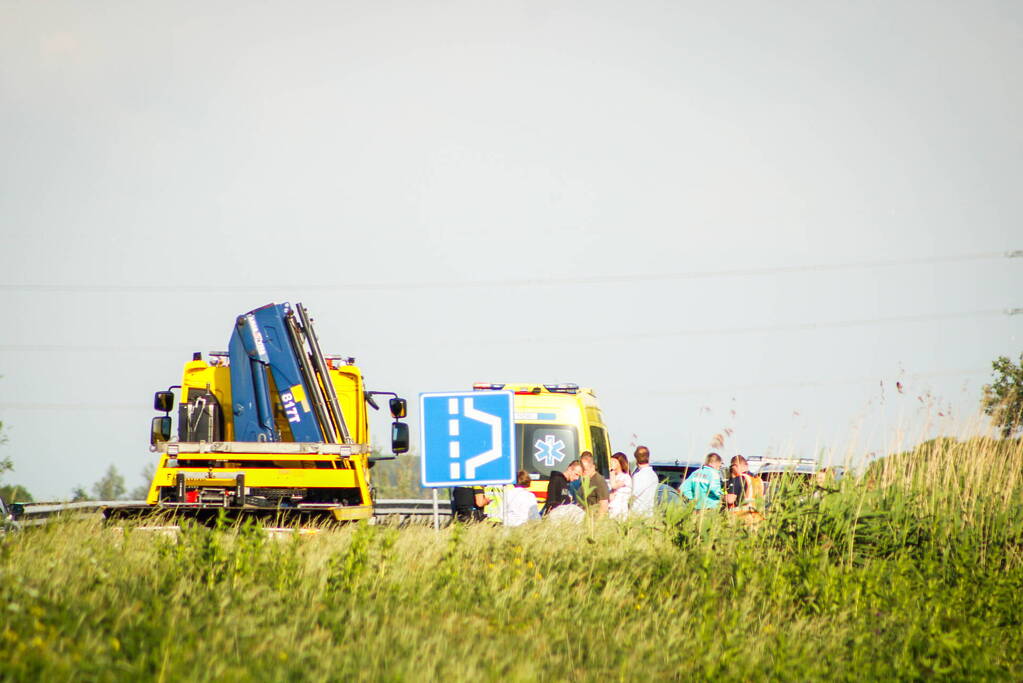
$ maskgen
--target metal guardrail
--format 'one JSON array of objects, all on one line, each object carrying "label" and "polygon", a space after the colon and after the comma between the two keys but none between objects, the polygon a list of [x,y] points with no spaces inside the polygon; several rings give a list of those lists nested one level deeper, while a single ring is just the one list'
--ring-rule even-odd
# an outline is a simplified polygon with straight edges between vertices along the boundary
[{"label": "metal guardrail", "polygon": [[[117,501],[44,502],[40,503],[16,503],[10,506],[15,522],[23,526],[30,526],[44,523],[47,518],[63,514],[70,514],[76,518],[84,518],[101,512],[103,508],[115,507],[132,507],[146,505],[145,501]],[[374,503],[374,517],[396,517],[401,521],[410,521],[414,519],[427,521],[434,516],[434,501],[430,499],[379,499]],[[445,520],[451,516],[449,501],[437,501],[437,515]]]},{"label": "metal guardrail", "polygon": [[9,506],[15,523],[20,526],[31,526],[43,524],[48,518],[58,515],[69,515],[75,518],[85,518],[100,513],[104,507],[124,507],[136,505],[144,505],[146,501],[79,501],[75,502],[14,503]]},{"label": "metal guardrail", "polygon": [[[434,503],[431,499],[381,499],[375,501],[376,514],[408,514],[413,515],[426,514],[433,515]],[[442,515],[450,516],[450,504],[445,500],[438,503],[438,512]]]},{"label": "metal guardrail", "polygon": [[446,524],[451,516],[451,509],[448,501],[435,501],[431,499],[380,499],[375,501],[374,517],[386,521],[400,524],[415,523],[429,523],[433,521],[436,512],[437,524]]},{"label": "metal guardrail", "polygon": [[12,508],[17,519],[26,519],[34,517],[44,517],[68,511],[91,512],[97,512],[104,507],[122,507],[134,505],[144,505],[146,501],[93,501],[64,502],[24,503],[13,503]]}]

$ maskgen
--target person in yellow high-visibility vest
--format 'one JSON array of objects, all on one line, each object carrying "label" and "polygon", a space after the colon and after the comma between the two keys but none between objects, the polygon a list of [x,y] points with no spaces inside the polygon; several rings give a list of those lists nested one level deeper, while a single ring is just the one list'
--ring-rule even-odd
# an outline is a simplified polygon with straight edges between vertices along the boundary
[{"label": "person in yellow high-visibility vest", "polygon": [[482,500],[481,500],[486,520],[490,522],[503,524],[503,518],[504,486],[488,486],[484,488]]},{"label": "person in yellow high-visibility vest", "polygon": [[764,494],[763,483],[761,479],[750,474],[748,463],[745,457],[741,455],[735,455],[730,462],[730,475],[725,488],[725,501],[726,507],[729,511],[758,518],[761,516],[759,509],[762,505]]}]

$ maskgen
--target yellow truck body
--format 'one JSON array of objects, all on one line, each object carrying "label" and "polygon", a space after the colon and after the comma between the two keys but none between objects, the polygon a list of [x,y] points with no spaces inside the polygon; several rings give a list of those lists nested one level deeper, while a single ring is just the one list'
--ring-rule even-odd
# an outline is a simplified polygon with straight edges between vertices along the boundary
[{"label": "yellow truck body", "polygon": [[[276,442],[234,442],[232,420],[223,420],[224,442],[169,441],[155,445],[160,458],[146,500],[147,504],[161,508],[183,510],[205,503],[215,509],[227,496],[239,494],[252,511],[260,510],[295,513],[305,517],[325,517],[340,521],[370,518],[373,513],[370,483],[370,437],[362,374],[355,364],[342,364],[328,357],[329,373],[354,444],[331,444]],[[208,360],[196,359],[185,364],[180,390],[179,423],[188,419],[188,403],[198,395],[214,395],[223,412],[231,406],[230,373],[225,356],[211,355]],[[274,411],[279,430],[286,434],[287,422],[283,406],[275,399]]]}]

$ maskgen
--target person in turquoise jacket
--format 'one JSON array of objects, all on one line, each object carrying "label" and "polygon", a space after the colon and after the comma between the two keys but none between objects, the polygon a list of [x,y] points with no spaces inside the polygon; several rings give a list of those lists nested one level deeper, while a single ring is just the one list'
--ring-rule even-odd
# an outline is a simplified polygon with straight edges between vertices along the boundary
[{"label": "person in turquoise jacket", "polygon": [[720,471],[722,461],[718,453],[709,453],[704,465],[689,476],[683,483],[681,487],[681,492],[688,500],[694,501],[696,510],[715,509],[720,507],[722,496],[722,489]]}]

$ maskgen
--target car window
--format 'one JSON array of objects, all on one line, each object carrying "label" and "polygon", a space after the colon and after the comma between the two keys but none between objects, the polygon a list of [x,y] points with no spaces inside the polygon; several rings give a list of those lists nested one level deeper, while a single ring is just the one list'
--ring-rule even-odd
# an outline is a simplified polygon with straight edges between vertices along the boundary
[{"label": "car window", "polygon": [[657,474],[660,482],[678,488],[691,473],[699,469],[699,466],[673,465],[660,465],[655,463],[651,466]]},{"label": "car window", "polygon": [[605,477],[609,477],[609,449],[607,441],[606,431],[602,428],[595,426],[591,426],[591,439],[593,443],[593,454],[596,467],[599,473]]}]

